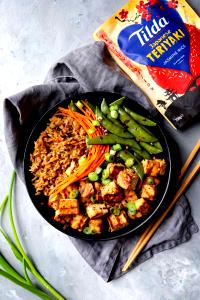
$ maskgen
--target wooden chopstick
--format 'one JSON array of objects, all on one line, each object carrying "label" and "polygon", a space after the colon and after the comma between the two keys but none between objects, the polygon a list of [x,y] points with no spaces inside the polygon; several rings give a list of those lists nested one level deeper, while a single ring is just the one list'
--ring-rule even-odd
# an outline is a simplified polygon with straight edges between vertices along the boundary
[{"label": "wooden chopstick", "polygon": [[[197,173],[199,170],[200,166],[200,162],[197,163],[197,164],[190,174],[180,187],[176,194],[175,195],[170,205],[165,212],[161,215],[159,219],[154,221],[152,224],[150,224],[144,232],[134,248],[124,266],[122,270],[123,272],[127,271],[127,270],[135,259],[145,246],[151,237],[160,225],[168,213],[180,197],[188,186],[191,181]],[[182,176],[179,176],[178,180],[179,182],[184,175],[200,148],[200,141],[199,139],[192,151],[181,170],[180,175]]]}]

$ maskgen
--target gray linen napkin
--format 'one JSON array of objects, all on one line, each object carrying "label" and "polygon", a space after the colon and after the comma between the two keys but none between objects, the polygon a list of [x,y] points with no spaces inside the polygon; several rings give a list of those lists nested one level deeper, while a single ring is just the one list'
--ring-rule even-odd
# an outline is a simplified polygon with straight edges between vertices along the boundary
[{"label": "gray linen napkin", "polygon": [[[44,84],[31,87],[24,91],[18,94],[5,99],[4,104],[4,113],[5,137],[9,153],[14,166],[19,176],[23,181],[23,156],[26,142],[31,131],[36,122],[46,111],[57,103],[69,96],[72,96],[78,93],[94,91],[108,91],[123,94],[139,103],[154,114],[156,114],[155,109],[151,106],[146,97],[141,90],[128,79],[121,75],[120,70],[114,70],[105,63],[106,51],[103,42],[96,42],[88,46],[75,50],[57,62],[50,70],[45,80]],[[128,237],[109,241],[101,241],[89,242],[76,239],[69,237],[71,241],[91,267],[106,281],[122,276],[121,269],[142,232],[141,231]],[[191,215],[190,207],[187,199],[183,196],[178,202],[172,213],[169,215],[151,239],[132,267],[132,268],[148,259],[158,252],[169,249],[189,240],[192,234],[199,230]]]}]

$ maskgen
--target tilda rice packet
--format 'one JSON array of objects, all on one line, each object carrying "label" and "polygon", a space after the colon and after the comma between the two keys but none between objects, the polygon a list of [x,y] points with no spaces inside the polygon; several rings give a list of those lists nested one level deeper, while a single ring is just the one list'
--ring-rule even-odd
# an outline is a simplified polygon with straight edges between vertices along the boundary
[{"label": "tilda rice packet", "polygon": [[180,128],[190,121],[200,113],[200,19],[197,15],[185,0],[148,0],[144,1],[136,0],[131,0],[117,12],[107,21],[95,31],[94,38],[105,42],[111,55],[120,67],[133,81],[137,85],[142,89],[149,98],[152,103],[171,124],[174,128]]}]

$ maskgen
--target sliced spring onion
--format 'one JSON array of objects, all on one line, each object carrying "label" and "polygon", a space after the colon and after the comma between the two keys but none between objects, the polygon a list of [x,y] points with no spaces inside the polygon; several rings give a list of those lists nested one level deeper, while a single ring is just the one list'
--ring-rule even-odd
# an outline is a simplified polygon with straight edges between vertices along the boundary
[{"label": "sliced spring onion", "polygon": [[102,179],[102,184],[105,185],[109,184],[111,181],[112,180],[108,178],[106,179]]},{"label": "sliced spring onion", "polygon": [[96,172],[92,172],[88,174],[88,177],[90,181],[97,181],[99,178],[98,174]]},{"label": "sliced spring onion", "polygon": [[95,232],[89,227],[85,227],[83,231],[83,233],[88,234],[95,234]]},{"label": "sliced spring onion", "polygon": [[112,207],[110,210],[112,214],[114,214],[116,216],[120,215],[120,208],[118,207]]},{"label": "sliced spring onion", "polygon": [[110,153],[110,155],[114,156],[116,153],[116,151],[112,149],[111,149],[109,153]]},{"label": "sliced spring onion", "polygon": [[89,128],[88,133],[91,134],[95,132],[95,129],[93,128]]},{"label": "sliced spring onion", "polygon": [[113,147],[113,150],[118,151],[122,150],[122,148],[120,144],[117,144],[113,145],[112,149]]},{"label": "sliced spring onion", "polygon": [[108,169],[104,169],[102,172],[102,178],[103,180],[108,178],[109,176],[109,170]]},{"label": "sliced spring onion", "polygon": [[130,168],[131,167],[134,165],[134,158],[131,157],[131,158],[126,159],[125,163],[126,167]]},{"label": "sliced spring onion", "polygon": [[151,185],[155,184],[154,178],[150,177],[148,178],[147,179],[147,184]]},{"label": "sliced spring onion", "polygon": [[92,123],[94,126],[100,126],[100,122],[97,120],[93,120]]},{"label": "sliced spring onion", "polygon": [[114,158],[114,156],[109,153],[105,153],[105,160],[109,162],[113,162]]},{"label": "sliced spring onion", "polygon": [[95,203],[96,201],[95,197],[93,196],[91,196],[90,199],[92,203]]},{"label": "sliced spring onion", "polygon": [[69,198],[72,199],[76,199],[78,197],[79,191],[75,189],[71,191],[70,190]]},{"label": "sliced spring onion", "polygon": [[136,214],[136,208],[135,204],[131,201],[129,201],[126,206],[128,210],[131,214]]},{"label": "sliced spring onion", "polygon": [[97,167],[99,168],[96,168],[95,173],[100,174],[102,172],[102,168],[101,167]]}]

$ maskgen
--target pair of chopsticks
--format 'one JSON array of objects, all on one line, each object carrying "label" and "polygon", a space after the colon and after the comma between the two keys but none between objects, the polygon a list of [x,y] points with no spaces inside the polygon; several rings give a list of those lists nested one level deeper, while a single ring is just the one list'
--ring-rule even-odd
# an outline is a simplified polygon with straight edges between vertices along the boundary
[{"label": "pair of chopsticks", "polygon": [[[177,191],[168,207],[157,220],[153,221],[153,223],[149,225],[142,235],[141,237],[132,251],[122,270],[122,272],[123,272],[127,271],[130,266],[137,257],[153,235],[165,218],[169,211],[173,208],[175,204],[185,191],[191,182],[192,180],[197,174],[200,170],[200,161],[198,161],[194,168],[192,170],[183,182],[180,187]],[[198,141],[191,152],[182,168],[178,178],[178,183],[182,179],[192,162],[200,149],[200,138]]]}]

